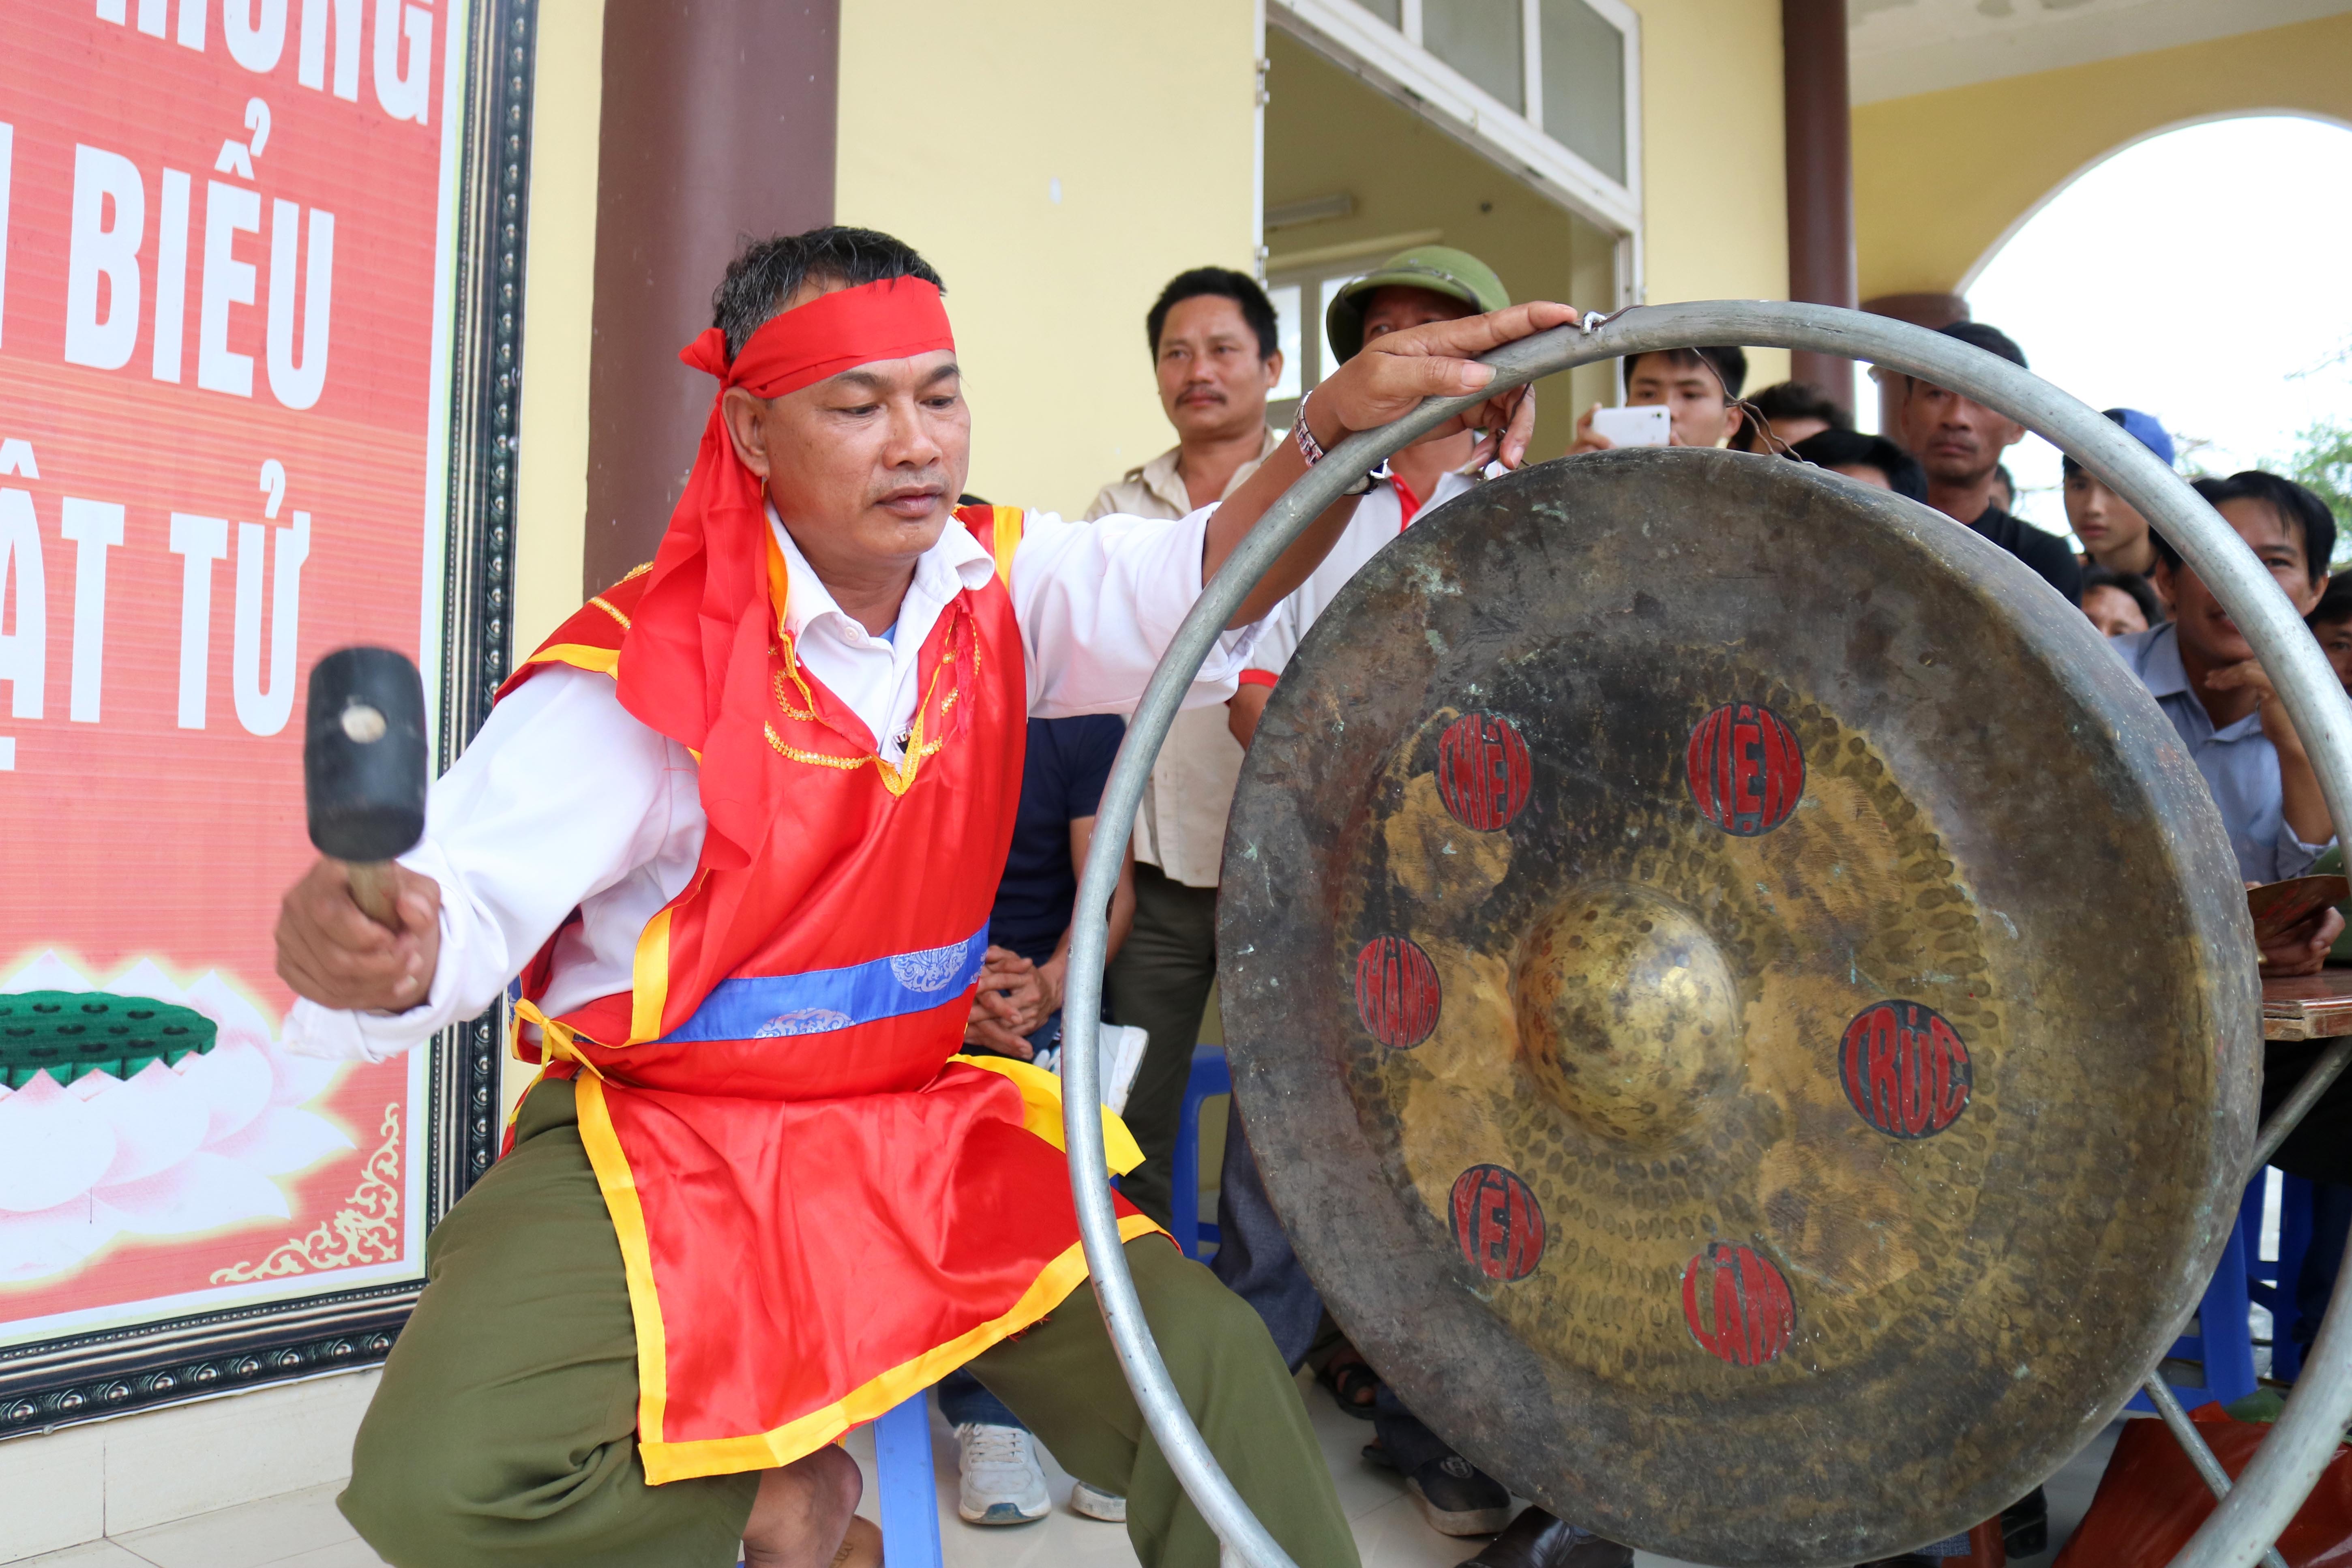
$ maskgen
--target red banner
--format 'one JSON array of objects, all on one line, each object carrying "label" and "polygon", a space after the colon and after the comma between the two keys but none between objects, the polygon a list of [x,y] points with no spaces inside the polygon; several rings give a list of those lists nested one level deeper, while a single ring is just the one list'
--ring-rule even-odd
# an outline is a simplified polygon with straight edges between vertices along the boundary
[{"label": "red banner", "polygon": [[439,618],[448,275],[462,21],[444,0],[16,0],[0,47],[0,994],[97,993],[186,1005],[214,1026],[209,1046],[43,1066],[26,1054],[53,1019],[27,1017],[18,1049],[0,1029],[0,1342],[348,1281],[415,1269],[422,1064],[338,1068],[287,1057],[278,1045],[289,994],[273,973],[271,932],[278,894],[308,862],[300,770],[302,673],[332,647],[372,642],[425,657],[430,690]]}]

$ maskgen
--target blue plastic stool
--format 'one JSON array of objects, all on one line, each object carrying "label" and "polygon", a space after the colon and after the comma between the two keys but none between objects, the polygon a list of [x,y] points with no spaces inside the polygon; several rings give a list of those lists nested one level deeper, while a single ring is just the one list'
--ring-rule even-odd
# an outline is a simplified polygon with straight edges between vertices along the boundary
[{"label": "blue plastic stool", "polygon": [[1199,1213],[1200,1123],[1202,1103],[1210,1097],[1231,1094],[1231,1080],[1223,1048],[1200,1044],[1193,1052],[1188,1082],[1181,1106],[1177,1141],[1173,1152],[1173,1184],[1172,1207],[1175,1238],[1188,1258],[1199,1259],[1203,1243],[1214,1244],[1221,1239],[1217,1226],[1202,1223]]},{"label": "blue plastic stool", "polygon": [[907,1568],[939,1568],[942,1553],[938,1489],[934,1471],[928,1391],[915,1393],[876,1421],[874,1434],[877,1479],[877,1501],[886,1554],[890,1563]]},{"label": "blue plastic stool", "polygon": [[2247,1219],[2251,1300],[2268,1309],[2272,1316],[2273,1373],[2274,1379],[2290,1382],[2299,1375],[2304,1348],[2294,1336],[2300,1324],[2298,1286],[2314,1235],[2314,1195],[2310,1181],[2282,1173],[2279,1255],[2275,1259],[2260,1257],[2262,1180],[2250,1189],[2247,1206],[2252,1212]]},{"label": "blue plastic stool", "polygon": [[893,1568],[940,1568],[942,1552],[938,1492],[933,1468],[928,1390],[913,1394],[874,1422],[877,1501],[886,1554]]},{"label": "blue plastic stool", "polygon": [[[2201,1383],[2171,1383],[2183,1405],[2192,1410],[2208,1402],[2232,1403],[2252,1394],[2257,1388],[2250,1314],[2253,1269],[2258,1267],[2263,1179],[2260,1174],[2248,1189],[2224,1250],[2198,1308],[2197,1332],[2179,1337],[2166,1359],[2198,1362],[2201,1369]],[[2144,1391],[2134,1395],[2126,1409],[2145,1413],[2155,1413]]]}]

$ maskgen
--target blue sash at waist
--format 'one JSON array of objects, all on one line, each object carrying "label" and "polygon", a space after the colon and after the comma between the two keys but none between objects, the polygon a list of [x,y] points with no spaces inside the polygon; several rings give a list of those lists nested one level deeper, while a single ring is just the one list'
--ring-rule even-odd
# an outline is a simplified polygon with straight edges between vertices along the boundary
[{"label": "blue sash at waist", "polygon": [[783,975],[730,978],[714,988],[683,1026],[661,1038],[663,1043],[780,1037],[825,1033],[939,1006],[961,994],[974,983],[982,966],[989,934],[985,926],[963,942],[834,969]]}]

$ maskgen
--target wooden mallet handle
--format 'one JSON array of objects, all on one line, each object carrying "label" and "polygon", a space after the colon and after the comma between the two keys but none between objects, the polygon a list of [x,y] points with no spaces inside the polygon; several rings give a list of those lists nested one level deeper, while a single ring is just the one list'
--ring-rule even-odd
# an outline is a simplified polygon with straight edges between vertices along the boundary
[{"label": "wooden mallet handle", "polygon": [[398,888],[394,861],[345,862],[349,883],[354,900],[368,917],[385,929],[397,931],[401,926],[396,909]]}]

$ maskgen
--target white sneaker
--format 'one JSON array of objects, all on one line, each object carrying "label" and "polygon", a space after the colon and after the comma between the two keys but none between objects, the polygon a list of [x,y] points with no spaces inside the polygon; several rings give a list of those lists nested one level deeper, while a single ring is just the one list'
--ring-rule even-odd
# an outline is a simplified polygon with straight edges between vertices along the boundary
[{"label": "white sneaker", "polygon": [[1124,1523],[1127,1517],[1127,1502],[1124,1497],[1094,1487],[1083,1481],[1074,1483],[1070,1500],[1073,1511],[1087,1518],[1112,1523]]},{"label": "white sneaker", "polygon": [[1049,1515],[1051,1505],[1031,1434],[1020,1427],[968,1423],[955,1427],[960,1444],[960,1516],[970,1524],[1008,1525],[1031,1523]]}]

